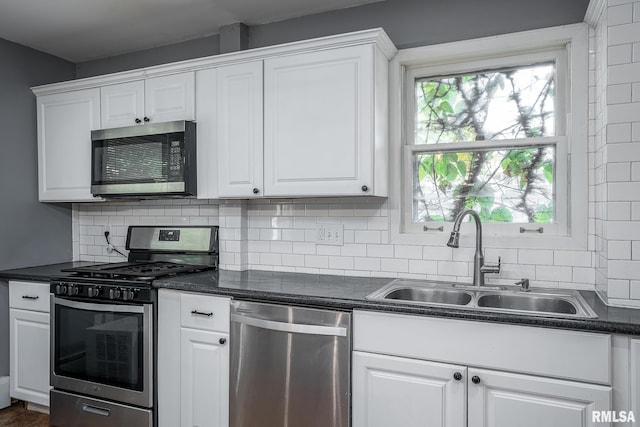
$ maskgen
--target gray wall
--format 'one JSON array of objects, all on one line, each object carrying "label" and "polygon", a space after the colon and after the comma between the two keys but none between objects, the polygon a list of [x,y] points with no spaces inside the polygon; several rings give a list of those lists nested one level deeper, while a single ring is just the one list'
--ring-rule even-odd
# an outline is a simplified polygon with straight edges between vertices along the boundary
[{"label": "gray wall", "polygon": [[0,40],[0,148],[0,269],[4,269],[72,260],[71,232],[71,204],[58,205],[38,203],[36,106],[35,97],[29,87],[42,84],[73,79],[75,74],[74,64],[52,56],[5,40]]},{"label": "gray wall", "polygon": [[[0,38],[0,270],[72,260],[71,206],[38,203],[37,166],[36,101],[29,87],[42,84],[73,79],[75,72],[74,64]],[[8,373],[8,308],[6,283],[0,283],[0,375]]]},{"label": "gray wall", "polygon": [[[582,22],[589,0],[387,0],[382,2],[249,27],[249,47],[254,48],[323,36],[378,27],[383,27],[398,48],[405,48],[574,23]],[[146,66],[217,54],[219,39],[214,36],[147,50],[141,52],[77,64],[76,74],[79,78],[138,68]]]}]

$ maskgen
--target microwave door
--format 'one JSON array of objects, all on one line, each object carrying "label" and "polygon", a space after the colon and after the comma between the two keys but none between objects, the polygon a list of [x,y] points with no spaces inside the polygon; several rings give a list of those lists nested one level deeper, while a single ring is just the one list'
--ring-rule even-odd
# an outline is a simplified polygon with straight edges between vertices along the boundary
[{"label": "microwave door", "polygon": [[133,196],[163,194],[170,194],[187,195],[185,162],[186,154],[184,132],[174,132],[165,134],[158,134],[108,137],[92,140],[92,191],[94,195],[109,196]]}]

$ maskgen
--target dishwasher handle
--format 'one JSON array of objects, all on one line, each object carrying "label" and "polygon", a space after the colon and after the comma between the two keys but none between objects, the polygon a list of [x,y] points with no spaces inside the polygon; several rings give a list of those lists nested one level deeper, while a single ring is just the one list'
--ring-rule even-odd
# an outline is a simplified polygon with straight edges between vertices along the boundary
[{"label": "dishwasher handle", "polygon": [[235,314],[231,314],[231,321],[260,328],[283,332],[315,335],[338,336],[347,336],[347,327],[340,327],[313,325],[296,323],[280,322]]}]

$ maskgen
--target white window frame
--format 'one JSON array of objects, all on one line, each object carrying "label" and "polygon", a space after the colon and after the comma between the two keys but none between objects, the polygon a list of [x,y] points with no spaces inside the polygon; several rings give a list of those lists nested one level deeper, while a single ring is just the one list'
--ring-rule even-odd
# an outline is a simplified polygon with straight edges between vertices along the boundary
[{"label": "white window frame", "polygon": [[[483,224],[485,235],[485,246],[564,249],[587,249],[588,221],[588,29],[586,24],[563,26],[423,47],[400,50],[390,65],[390,150],[391,188],[389,201],[391,226],[391,239],[393,243],[436,245],[444,244],[453,223],[424,223],[429,227],[428,231],[422,231],[422,225],[404,225],[411,219],[411,189],[405,190],[412,177],[412,167],[402,167],[410,164],[411,154],[425,150],[425,145],[413,145],[414,131],[414,91],[412,83],[417,76],[444,75],[537,62],[551,59],[557,63],[558,94],[563,96],[561,86],[567,86],[566,97],[558,96],[556,114],[565,115],[556,119],[556,137],[540,138],[536,142],[551,142],[556,148],[555,189],[557,196],[555,224]],[[474,143],[473,147],[454,143],[442,144],[443,148],[457,151],[482,147]],[[529,231],[544,226],[544,233],[519,232],[520,225]],[[495,146],[496,141],[488,141],[486,145]],[[523,140],[513,140],[514,145],[521,144]],[[527,145],[533,140],[527,139]]]}]

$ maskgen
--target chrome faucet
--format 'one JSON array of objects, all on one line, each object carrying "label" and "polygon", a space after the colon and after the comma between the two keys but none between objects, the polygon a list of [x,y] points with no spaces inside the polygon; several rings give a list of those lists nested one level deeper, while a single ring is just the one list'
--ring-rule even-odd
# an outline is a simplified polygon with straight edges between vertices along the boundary
[{"label": "chrome faucet", "polygon": [[474,262],[473,285],[478,286],[484,286],[485,282],[484,275],[487,273],[500,273],[500,256],[498,259],[498,264],[489,265],[484,263],[484,257],[482,249],[482,227],[479,215],[473,210],[469,209],[461,212],[455,217],[453,228],[447,246],[454,248],[459,248],[460,226],[465,216],[469,215],[474,219],[476,228],[476,249],[474,257]]}]

